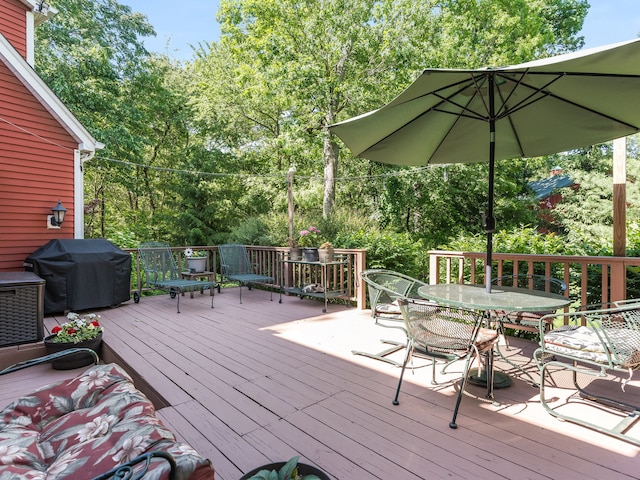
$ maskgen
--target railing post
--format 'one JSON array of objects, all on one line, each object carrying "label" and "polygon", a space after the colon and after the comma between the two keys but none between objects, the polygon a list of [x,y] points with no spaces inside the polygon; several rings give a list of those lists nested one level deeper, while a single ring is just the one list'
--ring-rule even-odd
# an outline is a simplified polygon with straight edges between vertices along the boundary
[{"label": "railing post", "polygon": [[626,265],[622,256],[619,262],[615,262],[611,264],[610,277],[610,296],[609,301],[613,302],[627,299],[626,298]]},{"label": "railing post", "polygon": [[433,285],[439,283],[439,256],[433,252],[428,252],[430,253],[429,268],[429,283]]},{"label": "railing post", "polygon": [[360,273],[366,268],[366,250],[359,250],[355,252],[354,272],[355,294],[356,301],[356,305],[358,309],[366,309],[366,289],[363,284]]}]

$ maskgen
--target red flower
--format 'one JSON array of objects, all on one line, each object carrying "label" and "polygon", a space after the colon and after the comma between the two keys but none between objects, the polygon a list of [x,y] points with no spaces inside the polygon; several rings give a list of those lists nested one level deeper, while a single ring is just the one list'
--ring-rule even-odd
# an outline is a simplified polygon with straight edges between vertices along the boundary
[{"label": "red flower", "polygon": [[56,325],[56,326],[52,328],[51,333],[55,335],[56,334],[63,330],[62,329],[60,326]]},{"label": "red flower", "polygon": [[71,335],[72,335],[77,332],[76,331],[74,328],[73,328],[69,328],[69,329],[67,333]]},{"label": "red flower", "polygon": [[93,321],[89,324],[94,327],[96,328],[101,326],[100,325],[98,321]]}]

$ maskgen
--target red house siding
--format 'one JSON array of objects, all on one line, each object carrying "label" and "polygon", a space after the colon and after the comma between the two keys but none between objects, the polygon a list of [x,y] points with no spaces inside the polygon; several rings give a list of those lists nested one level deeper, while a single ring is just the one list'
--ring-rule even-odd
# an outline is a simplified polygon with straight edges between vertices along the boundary
[{"label": "red house siding", "polygon": [[[0,225],[2,232],[0,236],[0,271],[23,270],[23,261],[30,254],[52,238],[74,238],[73,206],[74,192],[74,153],[77,143],[59,123],[12,73],[4,64],[0,62],[0,149]],[[68,210],[65,222],[60,229],[46,229],[46,217],[59,198]]]},{"label": "red house siding", "polygon": [[27,8],[17,0],[0,0],[0,31],[21,55],[26,59],[26,41],[27,37],[26,30],[26,16]]}]

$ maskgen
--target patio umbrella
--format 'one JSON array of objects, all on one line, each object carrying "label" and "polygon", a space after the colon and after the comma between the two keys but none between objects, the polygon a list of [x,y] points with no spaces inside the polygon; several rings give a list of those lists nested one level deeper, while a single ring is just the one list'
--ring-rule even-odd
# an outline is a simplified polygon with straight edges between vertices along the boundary
[{"label": "patio umbrella", "polygon": [[354,155],[379,162],[398,165],[414,165],[489,162],[488,209],[484,223],[487,233],[486,280],[487,292],[491,290],[492,233],[495,229],[493,210],[494,184],[494,165],[496,160],[540,156],[604,142],[640,131],[640,39],[620,43],[500,68],[487,67],[478,69],[426,69],[408,88],[392,101],[379,109],[330,126],[331,131],[341,138]]}]

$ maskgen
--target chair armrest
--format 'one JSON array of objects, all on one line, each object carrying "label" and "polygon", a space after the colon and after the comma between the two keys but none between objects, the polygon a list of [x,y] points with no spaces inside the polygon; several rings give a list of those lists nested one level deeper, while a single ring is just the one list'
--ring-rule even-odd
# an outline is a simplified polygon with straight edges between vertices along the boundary
[{"label": "chair armrest", "polygon": [[[105,480],[113,477],[117,479],[131,478],[140,479],[145,476],[149,469],[153,458],[164,458],[170,465],[169,480],[174,480],[176,472],[176,461],[170,453],[162,451],[153,451],[138,456],[127,462],[116,467],[93,479],[94,480]],[[133,477],[133,467],[143,462],[145,463],[144,469]]]},{"label": "chair armrest", "polygon": [[[562,319],[563,325],[543,336],[541,329],[541,352],[547,351],[567,357],[590,362],[594,364],[603,365],[609,368],[636,368],[640,363],[640,303],[636,302],[623,307],[558,314],[553,315],[554,319]],[[538,328],[543,329],[543,320],[551,316],[545,316],[540,321]]]},{"label": "chair armrest", "polygon": [[92,355],[95,364],[99,364],[99,358],[97,354],[94,350],[86,348],[72,348],[33,359],[28,360],[11,365],[0,371],[0,376],[6,374],[44,363],[48,363],[60,358],[77,353],[82,352]]},{"label": "chair armrest", "polygon": [[558,328],[558,324],[572,326],[579,326],[586,322],[584,319],[586,312],[555,312],[551,313],[548,313],[538,318],[538,332],[542,341],[544,334],[551,329]]}]

